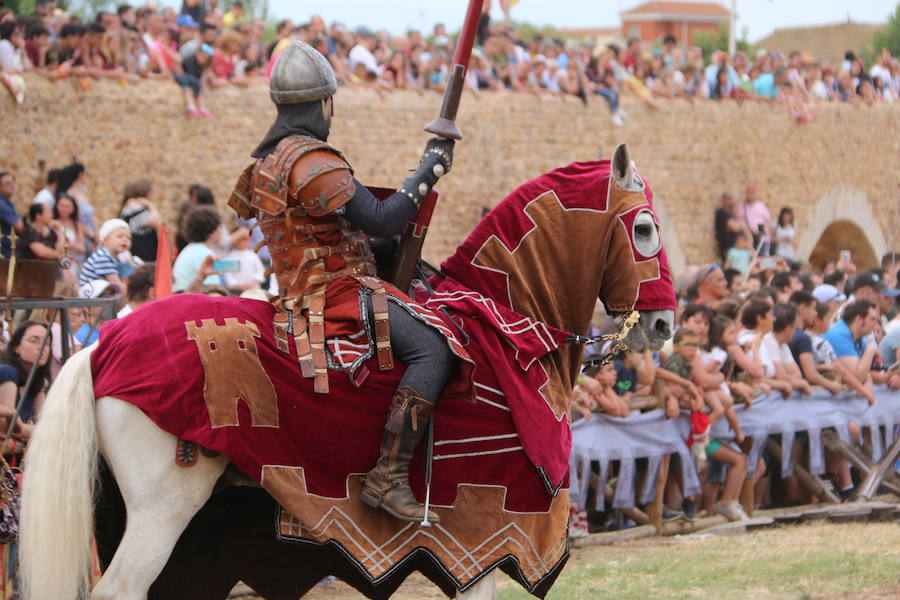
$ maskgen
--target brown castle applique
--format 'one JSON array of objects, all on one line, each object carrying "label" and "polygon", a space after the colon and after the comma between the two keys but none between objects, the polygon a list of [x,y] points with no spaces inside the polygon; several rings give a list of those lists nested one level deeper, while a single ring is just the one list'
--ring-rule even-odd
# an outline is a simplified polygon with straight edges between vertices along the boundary
[{"label": "brown castle applique", "polygon": [[199,326],[195,321],[185,322],[188,339],[195,341],[205,373],[204,398],[209,414],[212,428],[238,425],[237,400],[243,400],[250,410],[252,427],[278,427],[278,412],[277,399],[274,387],[259,359],[255,338],[260,335],[256,324],[251,322],[241,323],[235,318],[226,318],[223,325],[218,325],[214,319],[204,319]]}]

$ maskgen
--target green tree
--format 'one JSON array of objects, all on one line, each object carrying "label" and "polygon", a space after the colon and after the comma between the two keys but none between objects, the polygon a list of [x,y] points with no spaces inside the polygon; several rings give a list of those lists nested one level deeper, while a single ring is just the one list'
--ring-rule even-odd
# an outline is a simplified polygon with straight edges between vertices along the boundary
[{"label": "green tree", "polygon": [[92,21],[98,12],[105,11],[111,11],[115,9],[116,4],[110,0],[72,0],[65,3],[67,5],[66,10],[70,13],[78,16],[85,21]]},{"label": "green tree", "polygon": [[[705,62],[709,63],[713,52],[716,50],[728,51],[728,25],[725,23],[721,23],[718,32],[696,31],[693,34],[693,43],[702,48]],[[741,30],[741,36],[736,40],[736,51],[750,52],[753,48],[747,39],[747,27]]]},{"label": "green tree", "polygon": [[3,3],[5,8],[12,10],[17,15],[24,15],[33,13],[35,9],[35,0],[7,0]]},{"label": "green tree", "polygon": [[900,56],[900,3],[899,1],[893,13],[889,18],[887,24],[874,32],[867,47],[864,51],[864,54],[867,58],[867,64],[870,64],[879,56],[883,49],[887,49],[894,57]]},{"label": "green tree", "polygon": [[[244,13],[247,18],[256,19],[267,21],[269,17],[269,0],[241,0],[244,7]],[[233,0],[228,0],[225,2],[220,2],[220,8],[224,11],[228,11],[233,3]]]}]

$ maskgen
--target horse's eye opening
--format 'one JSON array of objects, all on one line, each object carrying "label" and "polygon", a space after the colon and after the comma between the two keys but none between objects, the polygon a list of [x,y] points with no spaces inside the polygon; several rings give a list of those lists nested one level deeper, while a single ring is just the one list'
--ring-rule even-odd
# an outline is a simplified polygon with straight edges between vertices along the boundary
[{"label": "horse's eye opening", "polygon": [[641,210],[636,217],[633,224],[633,241],[636,249],[643,257],[651,257],[657,254],[661,248],[661,241],[657,225],[653,216],[649,210]]}]

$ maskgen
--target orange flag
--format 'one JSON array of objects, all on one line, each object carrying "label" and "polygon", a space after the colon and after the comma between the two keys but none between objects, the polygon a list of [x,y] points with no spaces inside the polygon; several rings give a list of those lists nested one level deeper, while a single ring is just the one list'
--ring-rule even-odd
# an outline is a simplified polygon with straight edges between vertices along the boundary
[{"label": "orange flag", "polygon": [[158,246],[155,267],[155,276],[154,280],[155,294],[155,299],[161,299],[172,295],[172,263],[169,242],[168,242],[166,225],[162,224],[158,236]]}]

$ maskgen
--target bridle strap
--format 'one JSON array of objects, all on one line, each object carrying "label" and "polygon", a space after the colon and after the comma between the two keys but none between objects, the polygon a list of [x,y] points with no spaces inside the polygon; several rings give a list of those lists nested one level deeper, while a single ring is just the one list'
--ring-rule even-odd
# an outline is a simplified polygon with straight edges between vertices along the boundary
[{"label": "bridle strap", "polygon": [[617,353],[628,348],[623,341],[628,334],[641,317],[639,311],[631,311],[623,320],[617,332],[604,334],[597,336],[586,336],[575,334],[570,334],[564,341],[579,344],[589,344],[598,342],[613,341],[615,342],[607,352],[597,359],[582,361],[582,365],[591,366],[604,365],[610,362]]}]

